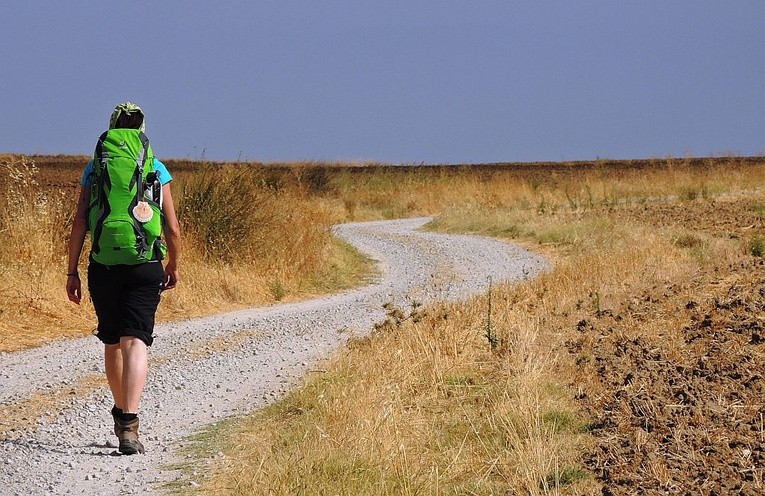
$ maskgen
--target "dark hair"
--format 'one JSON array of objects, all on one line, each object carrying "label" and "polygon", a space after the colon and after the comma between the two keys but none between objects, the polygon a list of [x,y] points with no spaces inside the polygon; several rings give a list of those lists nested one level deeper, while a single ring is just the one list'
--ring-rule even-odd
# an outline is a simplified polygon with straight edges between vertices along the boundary
[{"label": "dark hair", "polygon": [[141,125],[143,124],[144,118],[143,114],[141,112],[135,111],[129,114],[123,111],[118,117],[115,123],[114,127],[118,129],[140,129]]}]

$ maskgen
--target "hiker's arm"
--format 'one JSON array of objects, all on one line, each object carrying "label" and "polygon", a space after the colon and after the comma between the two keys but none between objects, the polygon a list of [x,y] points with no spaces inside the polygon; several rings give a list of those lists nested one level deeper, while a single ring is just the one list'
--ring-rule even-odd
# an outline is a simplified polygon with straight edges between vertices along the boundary
[{"label": "hiker's arm", "polygon": [[168,251],[168,258],[165,267],[166,280],[165,289],[171,289],[175,287],[179,280],[179,274],[178,267],[180,258],[181,242],[181,237],[180,226],[175,212],[171,189],[169,184],[162,185],[163,204],[162,208],[165,219],[165,223],[163,227],[164,236]]},{"label": "hiker's arm", "polygon": [[87,204],[90,193],[90,189],[86,187],[82,187],[78,198],[75,215],[72,224],[72,228],[68,246],[68,261],[66,289],[69,300],[77,304],[80,303],[82,296],[81,283],[78,271],[79,262],[87,230],[87,223],[86,219],[87,211]]}]

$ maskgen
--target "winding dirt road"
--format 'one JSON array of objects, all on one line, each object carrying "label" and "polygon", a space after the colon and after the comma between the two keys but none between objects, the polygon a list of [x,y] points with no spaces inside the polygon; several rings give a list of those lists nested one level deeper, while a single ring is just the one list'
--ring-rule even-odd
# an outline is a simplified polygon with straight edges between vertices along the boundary
[{"label": "winding dirt road", "polygon": [[184,438],[214,421],[252,411],[279,399],[319,361],[337,351],[351,335],[365,334],[386,317],[382,305],[389,302],[406,308],[413,300],[422,303],[466,298],[487,288],[489,277],[495,282],[519,280],[537,275],[548,267],[543,257],[507,243],[483,237],[435,234],[415,230],[428,222],[426,218],[338,225],[334,232],[377,260],[382,274],[376,282],[361,289],[302,302],[259,308],[158,326],[150,358],[150,374],[141,411],[141,436],[147,449],[146,455],[122,456],[116,451],[110,413],[112,402],[103,381],[101,346],[94,337],[59,342],[24,352],[0,354],[0,404],[15,413],[0,423],[0,494],[26,495],[49,494],[162,494],[167,483],[191,484],[169,466],[178,462]]}]

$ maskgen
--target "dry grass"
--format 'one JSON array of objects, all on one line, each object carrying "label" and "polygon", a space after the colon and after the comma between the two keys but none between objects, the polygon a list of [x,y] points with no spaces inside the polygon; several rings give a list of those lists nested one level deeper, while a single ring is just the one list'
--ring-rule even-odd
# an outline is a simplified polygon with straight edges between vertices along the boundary
[{"label": "dry grass", "polygon": [[579,456],[588,441],[586,420],[578,411],[565,378],[569,365],[558,348],[576,312],[606,311],[619,294],[657,282],[658,276],[671,278],[689,269],[684,257],[663,256],[671,244],[627,225],[614,232],[614,226],[603,222],[575,223],[577,254],[562,258],[551,273],[516,287],[497,287],[493,292],[491,325],[499,344],[493,351],[486,337],[488,294],[465,304],[429,308],[423,317],[403,320],[399,317],[370,336],[352,343],[348,351],[327,367],[327,372],[308,381],[304,387],[277,405],[215,433],[217,447],[223,445],[231,456],[218,466],[221,471],[203,486],[208,494],[548,494],[563,490],[574,493],[591,493],[595,487],[590,476],[581,468]]},{"label": "dry grass", "polygon": [[[481,335],[482,308],[478,301],[466,311],[453,305],[433,308],[417,322],[394,322],[370,337],[354,341],[347,352],[327,366],[329,371],[316,377],[284,401],[223,431],[214,431],[215,445],[226,445],[227,458],[219,465],[226,468],[204,486],[205,494],[473,494],[504,493],[508,487],[539,489],[553,484],[563,468],[575,466],[575,451],[565,452],[564,442],[575,442],[582,434],[582,423],[572,411],[563,393],[554,390],[544,369],[545,357],[534,358],[520,353],[492,353]],[[522,349],[537,349],[538,322],[498,322],[504,336]],[[549,387],[551,391],[540,398],[539,391]]]},{"label": "dry grass", "polygon": [[[163,305],[166,318],[294,297],[321,289],[321,274],[338,274],[338,281],[358,280],[361,270],[348,270],[348,253],[331,245],[325,227],[339,220],[362,220],[437,213],[434,229],[506,237],[548,254],[556,262],[553,271],[517,286],[498,286],[464,304],[393,310],[388,322],[370,336],[352,341],[348,349],[284,400],[247,418],[222,423],[203,433],[195,455],[207,475],[199,490],[206,494],[592,494],[601,492],[594,473],[584,469],[583,453],[594,450],[590,421],[580,401],[608,399],[613,392],[598,376],[598,334],[584,332],[595,322],[610,332],[615,343],[658,342],[668,360],[681,360],[688,348],[676,331],[688,323],[677,310],[680,300],[712,301],[725,296],[727,267],[761,250],[762,230],[738,229],[721,237],[712,215],[699,227],[690,222],[697,206],[754,198],[749,211],[754,216],[765,202],[756,191],[765,184],[764,161],[733,159],[661,159],[637,164],[562,164],[549,166],[424,168],[419,169],[286,166],[266,173],[248,185],[253,198],[264,199],[258,223],[269,226],[267,237],[246,229],[237,246],[249,246],[211,257],[193,217],[183,221],[189,235],[184,263],[185,287],[169,295]],[[641,470],[668,491],[672,486],[669,464],[658,459],[646,462]],[[634,407],[654,412],[662,406],[636,395]],[[658,220],[656,212],[679,205],[678,212],[689,211],[688,220],[674,214]],[[196,181],[192,167],[177,176],[179,186]],[[704,271],[714,274],[709,284],[694,283]],[[640,446],[652,446],[646,433],[634,436]]]},{"label": "dry grass", "polygon": [[[164,295],[157,319],[163,321],[209,314],[309,296],[360,284],[370,269],[368,260],[350,247],[332,238],[328,228],[343,215],[327,201],[291,185],[276,190],[258,179],[258,175],[222,167],[212,171],[210,167],[201,168],[207,172],[178,173],[173,186],[184,233],[181,274],[182,284]],[[0,205],[0,232],[4,241],[0,246],[0,273],[3,283],[0,293],[0,351],[12,351],[40,345],[55,339],[88,335],[96,324],[85,286],[83,305],[79,308],[65,300],[66,245],[71,226],[76,189],[61,186],[49,177],[62,168],[58,163],[54,171],[41,170],[30,157],[10,156],[0,163],[0,195],[8,200]],[[83,253],[81,273],[86,274],[87,257]]]},{"label": "dry grass", "polygon": [[[623,314],[625,300],[691,279],[713,259],[721,267],[741,254],[740,243],[673,226],[658,229],[629,214],[648,204],[733,198],[763,182],[763,165],[739,170],[708,166],[696,171],[672,165],[661,170],[577,173],[537,183],[507,175],[486,180],[460,173],[440,181],[428,176],[430,193],[424,198],[416,194],[424,180],[400,180],[388,200],[407,212],[441,211],[434,229],[504,236],[545,251],[557,261],[553,271],[516,287],[502,286],[465,304],[428,308],[422,316],[398,310],[371,336],[351,342],[348,350],[281,402],[245,419],[223,424],[201,435],[209,452],[224,451],[225,456],[214,461],[212,475],[201,482],[204,494],[595,494],[601,492],[591,473],[582,467],[582,453],[593,447],[588,423],[575,398],[609,394],[593,377],[592,357],[569,352],[570,341],[581,335],[576,324],[602,316]],[[652,315],[626,314],[624,340],[646,335],[665,341],[669,355],[683,353],[679,336],[669,330],[684,325],[677,312],[667,311]],[[376,208],[383,195],[373,187],[366,190],[356,181],[352,217]],[[668,476],[659,462],[648,467],[658,478]],[[497,345],[493,350],[487,336],[489,324]],[[198,453],[203,464],[211,461]]]},{"label": "dry grass", "polygon": [[[68,200],[61,191],[43,188],[38,181],[39,171],[32,160],[23,157],[0,161],[0,197],[5,199],[0,205],[0,234],[4,242],[0,245],[0,276],[3,282],[0,292],[0,350],[5,351],[18,349],[48,341],[54,338],[78,335],[95,327],[83,313],[71,305],[64,305],[66,277],[65,245],[71,223],[72,214]],[[60,325],[54,332],[50,328],[51,320]]]}]

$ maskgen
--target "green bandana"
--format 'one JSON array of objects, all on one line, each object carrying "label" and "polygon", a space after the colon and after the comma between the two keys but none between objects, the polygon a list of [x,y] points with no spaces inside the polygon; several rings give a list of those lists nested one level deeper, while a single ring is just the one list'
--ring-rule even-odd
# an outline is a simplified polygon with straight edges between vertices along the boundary
[{"label": "green bandana", "polygon": [[145,131],[145,116],[139,106],[136,105],[130,102],[125,102],[117,105],[111,115],[109,129],[114,129],[116,123],[119,116],[123,113],[129,115],[134,112],[137,112],[144,116],[143,121],[139,130],[143,132]]}]

